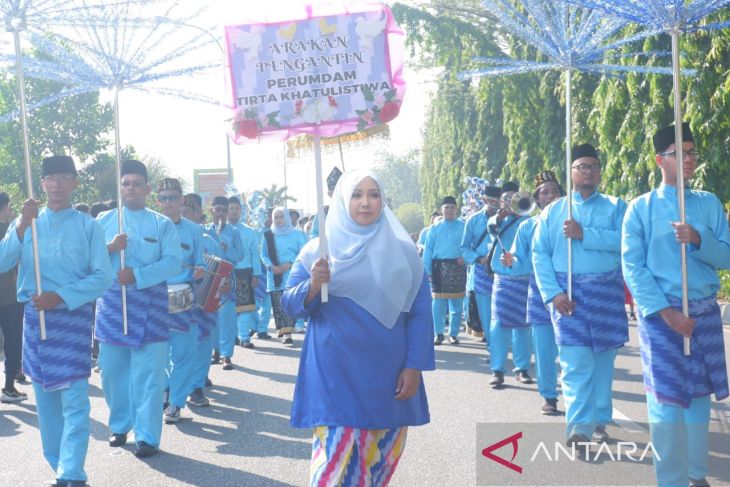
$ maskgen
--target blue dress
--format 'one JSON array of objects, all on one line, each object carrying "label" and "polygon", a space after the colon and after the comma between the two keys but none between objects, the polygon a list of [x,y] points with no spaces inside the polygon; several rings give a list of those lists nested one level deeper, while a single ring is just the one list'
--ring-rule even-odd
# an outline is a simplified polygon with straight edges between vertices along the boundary
[{"label": "blue dress", "polygon": [[298,260],[292,268],[281,302],[287,313],[295,317],[309,319],[309,327],[305,336],[295,390],[290,425],[300,428],[310,428],[320,426],[340,426],[367,429],[385,429],[428,424],[430,418],[424,384],[422,379],[417,393],[411,399],[399,400],[394,399],[398,375],[405,367],[422,371],[435,369],[430,288],[425,276],[410,311],[402,313],[393,327],[389,330],[349,298],[330,295],[328,302],[323,304],[317,297],[307,305],[303,304],[310,285],[310,275]]}]

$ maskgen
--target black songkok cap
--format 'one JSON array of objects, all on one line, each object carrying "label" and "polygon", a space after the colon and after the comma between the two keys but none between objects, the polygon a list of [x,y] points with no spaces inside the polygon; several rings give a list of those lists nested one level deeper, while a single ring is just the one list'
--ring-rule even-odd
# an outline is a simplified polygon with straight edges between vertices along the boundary
[{"label": "black songkok cap", "polygon": [[71,157],[63,155],[58,156],[52,156],[44,158],[42,162],[42,177],[45,177],[49,175],[60,174],[71,174],[77,177],[77,172],[74,161]]},{"label": "black songkok cap", "polygon": [[229,203],[228,199],[224,196],[217,196],[213,199],[212,204],[212,206],[217,206],[219,205],[228,207]]},{"label": "black songkok cap", "polygon": [[[664,151],[672,144],[676,143],[675,134],[675,125],[673,124],[658,131],[653,137],[653,143],[655,151],[657,154]],[[682,125],[682,137],[684,142],[695,142],[688,122],[684,122]]]},{"label": "black songkok cap", "polygon": [[580,158],[587,157],[598,159],[598,154],[595,148],[590,144],[585,143],[572,148],[571,157],[571,161],[574,161]]},{"label": "black songkok cap", "polygon": [[504,183],[501,189],[502,194],[503,193],[510,192],[518,192],[519,190],[519,185],[514,182],[510,181],[505,183]]},{"label": "black songkok cap", "polygon": [[343,173],[339,168],[335,166],[328,175],[326,181],[329,192],[334,192],[337,183]]},{"label": "black songkok cap", "polygon": [[441,205],[457,205],[456,199],[452,196],[447,196],[442,199]]},{"label": "black songkok cap", "polygon": [[182,195],[182,190],[181,185],[178,179],[172,178],[163,178],[160,182],[158,188],[158,193],[162,191],[167,191],[172,190],[177,191]]},{"label": "black songkok cap", "polygon": [[496,186],[487,186],[484,190],[484,196],[488,198],[499,199],[503,190],[500,187]]},{"label": "black songkok cap", "polygon": [[143,176],[146,182],[148,182],[148,175],[146,166],[141,162],[137,160],[129,159],[131,160],[126,160],[122,163],[121,172],[121,176],[129,174],[137,174]]},{"label": "black songkok cap", "polygon": [[202,198],[198,195],[194,193],[189,193],[184,196],[184,200],[183,205],[186,206],[194,207],[198,208],[202,208]]},{"label": "black songkok cap", "polygon": [[547,170],[542,172],[535,176],[534,180],[535,188],[536,189],[541,185],[547,182],[554,182],[560,186],[560,185],[556,177],[554,171]]}]

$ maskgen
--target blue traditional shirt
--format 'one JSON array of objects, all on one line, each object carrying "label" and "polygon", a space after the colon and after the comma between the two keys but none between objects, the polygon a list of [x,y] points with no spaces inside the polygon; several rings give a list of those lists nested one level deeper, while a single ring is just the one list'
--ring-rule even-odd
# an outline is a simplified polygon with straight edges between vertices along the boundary
[{"label": "blue traditional shirt", "polygon": [[205,232],[216,240],[222,250],[222,258],[234,264],[238,263],[244,256],[244,252],[240,234],[233,225],[228,224],[224,224],[221,231],[214,223],[210,223],[205,228]]},{"label": "blue traditional shirt", "polygon": [[[133,270],[136,288],[142,290],[166,281],[175,275],[180,269],[182,258],[182,250],[178,234],[172,221],[168,218],[150,209],[130,210],[125,207],[123,211],[123,224],[124,232],[127,236],[127,246],[125,254],[125,266]],[[97,219],[105,234],[106,241],[110,243],[119,232],[118,225],[118,208],[100,214]],[[120,253],[116,252],[111,255],[112,267],[116,282],[116,275],[120,268]]]},{"label": "blue traditional shirt", "polygon": [[[487,228],[488,216],[485,209],[474,214],[467,220],[461,244],[461,251],[466,263],[472,266],[469,273],[467,281],[467,290],[475,290],[476,271],[476,267],[482,264],[475,264],[478,259],[487,255],[491,246],[491,237],[487,231],[478,246],[477,243],[480,238]],[[481,269],[480,275],[482,279],[492,279],[486,275],[486,270]]]},{"label": "blue traditional shirt", "polygon": [[[280,265],[287,262],[293,263],[301,250],[307,242],[307,239],[303,232],[293,231],[285,235],[278,235],[274,234],[274,240]],[[265,238],[262,241],[261,258],[268,271],[267,276],[267,292],[284,289],[286,283],[291,269],[283,274],[281,285],[277,287],[274,282],[274,274],[271,270],[273,263],[269,255],[268,247]]]},{"label": "blue traditional shirt", "polygon": [[535,215],[519,224],[515,238],[509,251],[512,254],[514,262],[511,269],[513,275],[522,275],[531,273],[533,269],[532,256],[532,242],[539,215]]},{"label": "blue traditional shirt", "polygon": [[[625,279],[641,313],[648,316],[670,306],[667,296],[681,298],[680,247],[675,238],[675,231],[671,223],[679,221],[676,187],[662,184],[658,188],[633,200],[629,206],[623,223],[622,246],[623,268]],[[701,246],[687,245],[687,264],[689,279],[688,296],[690,300],[702,299],[715,295],[720,288],[717,270],[730,268],[730,233],[724,209],[717,197],[710,192],[687,190],[685,194],[685,206],[686,222],[700,234]]]},{"label": "blue traditional shirt", "polygon": [[398,375],[405,367],[421,371],[435,369],[430,288],[425,276],[410,311],[401,313],[393,328],[386,328],[369,313],[348,298],[330,295],[328,303],[322,303],[318,297],[308,304],[304,304],[311,280],[307,270],[296,261],[282,297],[282,305],[289,316],[310,320],[302,349],[290,421],[293,427],[308,428],[319,426],[345,426],[369,429],[383,429],[426,424],[430,419],[424,383],[420,382],[418,392],[408,400],[395,400],[394,395]]},{"label": "blue traditional shirt", "polygon": [[462,258],[462,254],[460,246],[465,226],[463,221],[457,219],[449,221],[444,220],[431,227],[426,239],[423,257],[424,267],[430,277],[432,270],[432,264],[434,259],[455,259]]},{"label": "blue traditional shirt", "polygon": [[[573,219],[582,226],[583,240],[573,240],[572,244],[573,274],[595,274],[606,273],[621,267],[620,245],[621,226],[626,208],[625,202],[616,197],[604,195],[596,191],[585,200],[578,191],[573,193]],[[538,219],[533,239],[532,258],[537,282],[544,302],[549,304],[556,295],[566,292],[558,281],[556,273],[567,273],[567,254],[568,244],[563,232],[564,223],[567,218],[567,198],[563,197],[547,206],[541,213]]]},{"label": "blue traditional shirt", "polygon": [[243,256],[236,264],[235,269],[245,269],[252,268],[254,277],[261,275],[260,254],[260,236],[256,231],[247,225],[239,222],[233,225],[239,233],[243,252]]},{"label": "blue traditional shirt", "polygon": [[182,256],[182,268],[178,274],[166,280],[168,284],[172,284],[193,283],[193,278],[194,268],[199,267],[205,267],[203,256],[203,235],[202,226],[184,218],[174,224],[179,236]]},{"label": "blue traditional shirt", "polygon": [[[112,272],[103,232],[98,223],[88,216],[69,207],[58,212],[48,208],[41,209],[36,220],[39,250],[42,288],[44,292],[55,291],[63,300],[68,309],[73,310],[84,304],[92,302],[112,285]],[[36,295],[36,289],[30,226],[26,231],[22,243],[18,238],[16,228],[19,221],[17,218],[9,227],[0,245],[0,272],[4,272],[12,268],[20,261],[17,283],[17,297],[19,302],[26,302]]]}]

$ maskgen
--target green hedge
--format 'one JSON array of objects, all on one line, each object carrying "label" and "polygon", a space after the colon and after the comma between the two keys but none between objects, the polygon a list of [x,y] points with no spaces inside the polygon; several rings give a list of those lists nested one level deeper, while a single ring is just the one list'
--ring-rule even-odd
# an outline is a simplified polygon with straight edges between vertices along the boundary
[{"label": "green hedge", "polygon": [[721,282],[721,288],[718,294],[719,298],[727,300],[730,300],[730,271],[726,270],[721,270],[723,271],[719,271],[719,274]]}]

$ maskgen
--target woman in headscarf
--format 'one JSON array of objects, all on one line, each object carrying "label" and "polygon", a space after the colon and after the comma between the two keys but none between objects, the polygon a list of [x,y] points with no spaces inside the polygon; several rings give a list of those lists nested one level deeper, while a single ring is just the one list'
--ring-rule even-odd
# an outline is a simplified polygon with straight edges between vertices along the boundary
[{"label": "woman in headscarf", "polygon": [[[337,185],[325,224],[329,250],[329,260],[318,258],[318,238],[308,242],[295,263],[282,298],[283,308],[292,316],[310,319],[302,351],[291,416],[292,427],[314,428],[310,485],[357,485],[386,486],[394,472],[405,445],[407,427],[426,424],[430,421],[428,405],[420,371],[435,369],[430,289],[415,245],[384,202],[381,184],[372,172],[354,171],[344,174]],[[322,304],[320,290],[326,282],[329,288],[329,301]]]},{"label": "woman in headscarf", "polygon": [[292,225],[288,209],[281,207],[276,207],[272,214],[272,223],[269,231],[264,232],[264,238],[262,245],[261,258],[267,270],[267,292],[270,296],[277,334],[284,344],[293,344],[291,334],[295,329],[296,319],[289,316],[284,312],[281,306],[281,295],[288,277],[293,262],[308,240],[303,232],[296,230]]}]

